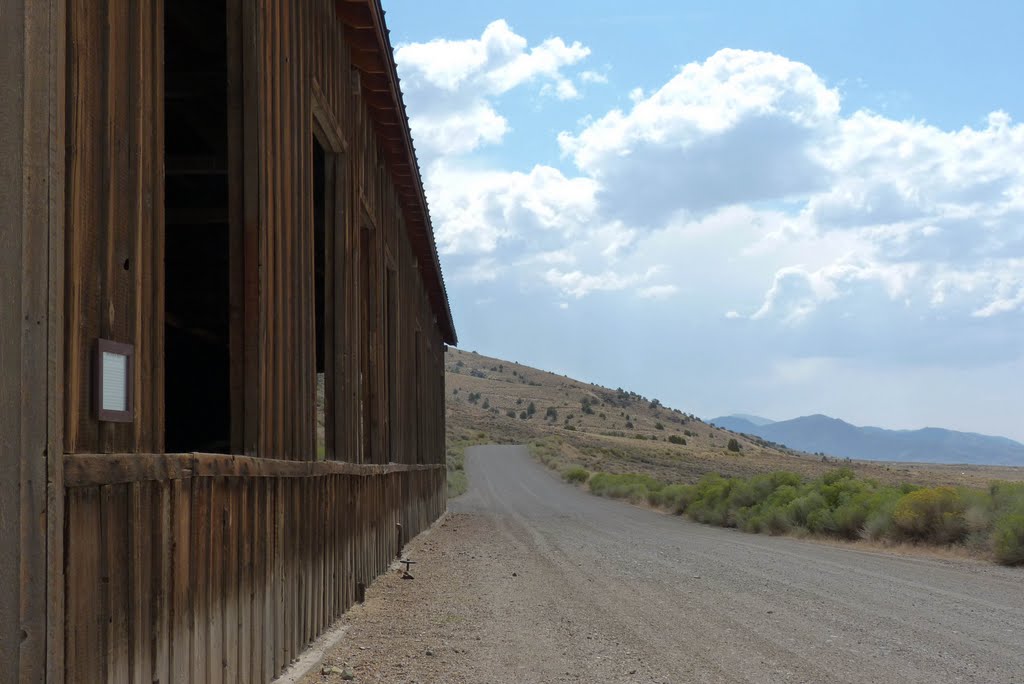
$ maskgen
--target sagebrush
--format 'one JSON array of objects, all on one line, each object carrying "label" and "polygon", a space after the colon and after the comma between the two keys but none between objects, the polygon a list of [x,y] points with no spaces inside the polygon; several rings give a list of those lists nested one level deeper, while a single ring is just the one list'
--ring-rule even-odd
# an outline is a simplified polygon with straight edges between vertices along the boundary
[{"label": "sagebrush", "polygon": [[987,490],[947,487],[892,486],[857,477],[850,469],[841,468],[809,481],[794,473],[782,471],[749,477],[725,477],[715,474],[706,475],[696,484],[669,484],[646,475],[598,473],[590,474],[588,486],[594,494],[657,506],[702,523],[737,528],[752,533],[813,535],[851,539],[868,539],[941,545],[966,545],[1008,565],[1024,564],[1024,483],[996,482]]}]

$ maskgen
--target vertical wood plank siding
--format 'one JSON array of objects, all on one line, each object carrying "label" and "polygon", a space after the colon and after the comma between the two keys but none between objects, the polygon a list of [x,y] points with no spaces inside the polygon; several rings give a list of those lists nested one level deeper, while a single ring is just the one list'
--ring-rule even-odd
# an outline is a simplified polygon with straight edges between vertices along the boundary
[{"label": "vertical wood plank siding", "polygon": [[[63,131],[64,23],[63,2],[14,0],[0,5],[0,71],[4,76],[4,93],[0,105],[0,261],[0,517],[0,680],[41,683],[51,673],[59,673],[62,629],[53,630],[54,624],[62,624],[61,577],[63,518],[55,521],[51,512],[63,510],[60,407],[53,403],[62,391],[63,367],[59,354],[62,332],[63,268],[60,236],[63,230]],[[59,569],[51,573],[46,569],[55,563]]]},{"label": "vertical wood plank siding", "polygon": [[399,550],[398,523],[407,539],[428,527],[445,509],[445,469],[440,467],[400,470],[379,474],[320,474],[306,477],[213,475],[68,487],[67,508],[67,682],[203,682],[268,681],[290,663],[313,639],[354,603],[357,584],[365,585],[390,566]]}]

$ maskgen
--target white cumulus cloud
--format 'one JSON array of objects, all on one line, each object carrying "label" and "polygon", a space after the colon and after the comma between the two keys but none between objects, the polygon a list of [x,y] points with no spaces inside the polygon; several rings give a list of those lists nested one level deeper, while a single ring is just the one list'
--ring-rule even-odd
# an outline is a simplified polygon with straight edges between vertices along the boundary
[{"label": "white cumulus cloud", "polygon": [[[512,125],[500,111],[497,96],[530,83],[555,97],[577,97],[576,84],[607,81],[599,71],[568,72],[590,53],[584,45],[554,37],[532,47],[501,20],[488,26],[478,40],[419,43],[399,49],[415,135],[432,149],[426,181],[439,248],[481,283],[480,255],[514,268],[501,272],[530,288],[548,287],[553,297],[577,299],[601,293],[657,299],[684,292],[695,307],[706,301],[716,317],[749,319],[753,325],[796,324],[822,315],[885,325],[916,315],[926,322],[948,314],[979,323],[1024,311],[1024,127],[999,110],[978,125],[946,130],[919,120],[895,120],[870,111],[843,112],[840,93],[807,65],[773,53],[728,49],[682,67],[661,87],[632,91],[628,108],[595,113],[551,141],[575,170],[539,164],[527,170],[505,169],[467,154],[503,139]],[[657,283],[648,273],[659,266]]]},{"label": "white cumulus cloud", "polygon": [[411,43],[398,46],[395,55],[407,101],[413,103],[410,120],[421,161],[429,161],[444,155],[466,154],[483,146],[499,143],[510,130],[509,121],[496,110],[495,98],[525,85],[540,82],[542,94],[550,93],[559,99],[577,98],[579,93],[565,69],[582,61],[590,54],[590,49],[578,42],[567,43],[561,38],[553,37],[531,47],[526,38],[516,33],[505,20],[496,20],[487,26],[479,38],[460,40],[437,39],[422,43]]},{"label": "white cumulus cloud", "polygon": [[628,111],[616,109],[592,121],[577,133],[562,132],[558,139],[563,153],[571,157],[581,172],[602,181],[606,210],[654,226],[676,211],[703,211],[732,203],[803,195],[822,188],[826,170],[812,152],[814,143],[830,129],[839,111],[839,95],[806,65],[769,53],[724,49],[702,62],[687,65],[661,88],[649,94],[634,90],[632,108]]}]

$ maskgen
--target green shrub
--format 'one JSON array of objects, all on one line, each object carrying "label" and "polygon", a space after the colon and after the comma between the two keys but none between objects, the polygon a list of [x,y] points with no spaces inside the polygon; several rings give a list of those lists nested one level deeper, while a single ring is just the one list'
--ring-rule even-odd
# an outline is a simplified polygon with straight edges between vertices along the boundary
[{"label": "green shrub", "polygon": [[466,474],[463,470],[449,470],[447,476],[447,498],[454,498],[460,495],[466,491],[468,487],[468,482]]},{"label": "green shrub", "polygon": [[785,471],[776,471],[770,474],[772,485],[777,488],[787,487],[794,488],[803,485],[803,478],[796,473]]},{"label": "green shrub", "polygon": [[791,531],[792,527],[792,523],[781,508],[770,507],[761,514],[761,521],[762,530],[770,534],[775,535],[785,534]]},{"label": "green shrub", "polygon": [[730,438],[727,445],[727,450],[734,452],[740,452],[740,446],[738,442],[735,438]]},{"label": "green shrub", "polygon": [[855,474],[850,468],[842,467],[830,471],[820,478],[822,482],[827,485],[832,485],[844,480],[855,479]]},{"label": "green shrub", "polygon": [[676,514],[682,514],[693,499],[695,491],[694,487],[690,485],[675,484],[663,487],[660,491],[656,492],[657,498],[652,504],[665,508]]},{"label": "green shrub", "polygon": [[[577,466],[564,471],[563,477],[572,482],[585,482],[595,495],[648,503],[703,523],[736,528],[753,533],[781,534],[794,533],[855,539],[860,537],[876,540],[909,540],[937,544],[961,543],[1006,565],[1024,565],[1024,483],[995,482],[986,490],[946,487],[922,488],[914,485],[886,486],[872,480],[858,478],[849,468],[834,469],[814,481],[805,481],[795,473],[781,471],[744,478],[707,474],[695,485],[667,484],[647,475],[593,473]],[[608,448],[608,453],[621,458],[626,455]]]},{"label": "green shrub", "polygon": [[852,498],[838,506],[833,516],[836,526],[835,532],[842,538],[850,540],[860,539],[870,510],[867,505],[866,497],[864,495]]},{"label": "green shrub", "polygon": [[699,522],[724,526],[734,526],[734,518],[729,515],[728,499],[736,480],[728,479],[712,473],[703,477],[696,486],[697,490],[695,500],[686,508],[686,515]]},{"label": "green shrub", "polygon": [[514,418],[516,418],[516,411],[513,409],[508,409],[506,412],[507,417]]},{"label": "green shrub", "polygon": [[992,536],[993,555],[998,562],[1007,565],[1019,565],[1024,564],[1024,513],[1014,513],[1001,518],[995,525]]},{"label": "green shrub", "polygon": [[664,424],[659,421],[655,423],[655,428],[658,430],[664,430],[665,428]]},{"label": "green shrub", "polygon": [[526,410],[528,415],[530,416],[534,415],[536,411],[536,407],[533,401],[531,401],[528,406]]},{"label": "green shrub", "polygon": [[945,544],[960,541],[966,532],[965,510],[964,505],[957,491],[951,487],[937,487],[917,490],[904,495],[897,503],[893,511],[893,522],[898,531],[910,539]]},{"label": "green shrub", "polygon": [[993,519],[1009,514],[1024,514],[1024,482],[993,482],[990,486],[988,491],[990,500],[989,509]]},{"label": "green shrub", "polygon": [[807,518],[806,527],[810,532],[821,535],[830,535],[838,531],[833,512],[826,507],[821,507],[810,512]]},{"label": "green shrub", "polygon": [[573,466],[563,471],[562,476],[567,482],[575,484],[586,482],[590,477],[589,471],[579,466]]},{"label": "green shrub", "polygon": [[890,539],[898,536],[893,519],[893,513],[897,504],[904,494],[901,489],[885,488],[874,493],[867,505],[869,509],[864,521],[861,532],[861,536],[872,540]]},{"label": "green shrub", "polygon": [[826,506],[827,504],[824,498],[819,492],[813,491],[809,491],[791,500],[786,508],[786,513],[796,526],[807,528],[809,519],[814,512]]},{"label": "green shrub", "polygon": [[668,437],[668,441],[673,444],[686,445],[686,441],[685,438],[678,435],[671,435]]},{"label": "green shrub", "polygon": [[591,491],[596,494],[604,497],[626,499],[636,503],[647,501],[651,493],[659,491],[664,487],[663,483],[649,476],[636,474],[621,474],[597,473],[590,477],[588,485]]}]

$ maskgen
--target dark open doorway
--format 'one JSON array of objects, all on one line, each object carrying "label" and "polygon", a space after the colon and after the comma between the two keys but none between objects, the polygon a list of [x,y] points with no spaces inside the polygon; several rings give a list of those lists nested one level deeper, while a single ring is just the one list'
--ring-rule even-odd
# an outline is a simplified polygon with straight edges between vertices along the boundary
[{"label": "dark open doorway", "polygon": [[165,349],[166,451],[230,453],[231,441],[230,352],[229,333],[230,281],[228,138],[228,57],[225,1],[177,0],[165,4],[165,170],[166,174],[165,283]]},{"label": "dark open doorway", "polygon": [[377,390],[379,381],[378,372],[377,307],[378,287],[376,261],[375,231],[367,226],[361,230],[360,247],[360,297],[361,301],[360,326],[362,338],[361,390],[361,409],[362,461],[375,464],[379,457],[376,447],[379,431],[377,402],[379,397]]},{"label": "dark open doorway", "polygon": [[315,336],[316,352],[316,460],[333,457],[333,441],[331,416],[333,411],[333,394],[327,380],[333,382],[333,378],[328,378],[328,351],[327,336],[329,288],[327,265],[327,233],[326,228],[329,212],[327,199],[328,173],[328,154],[314,135],[312,143],[313,153],[313,199]]}]

